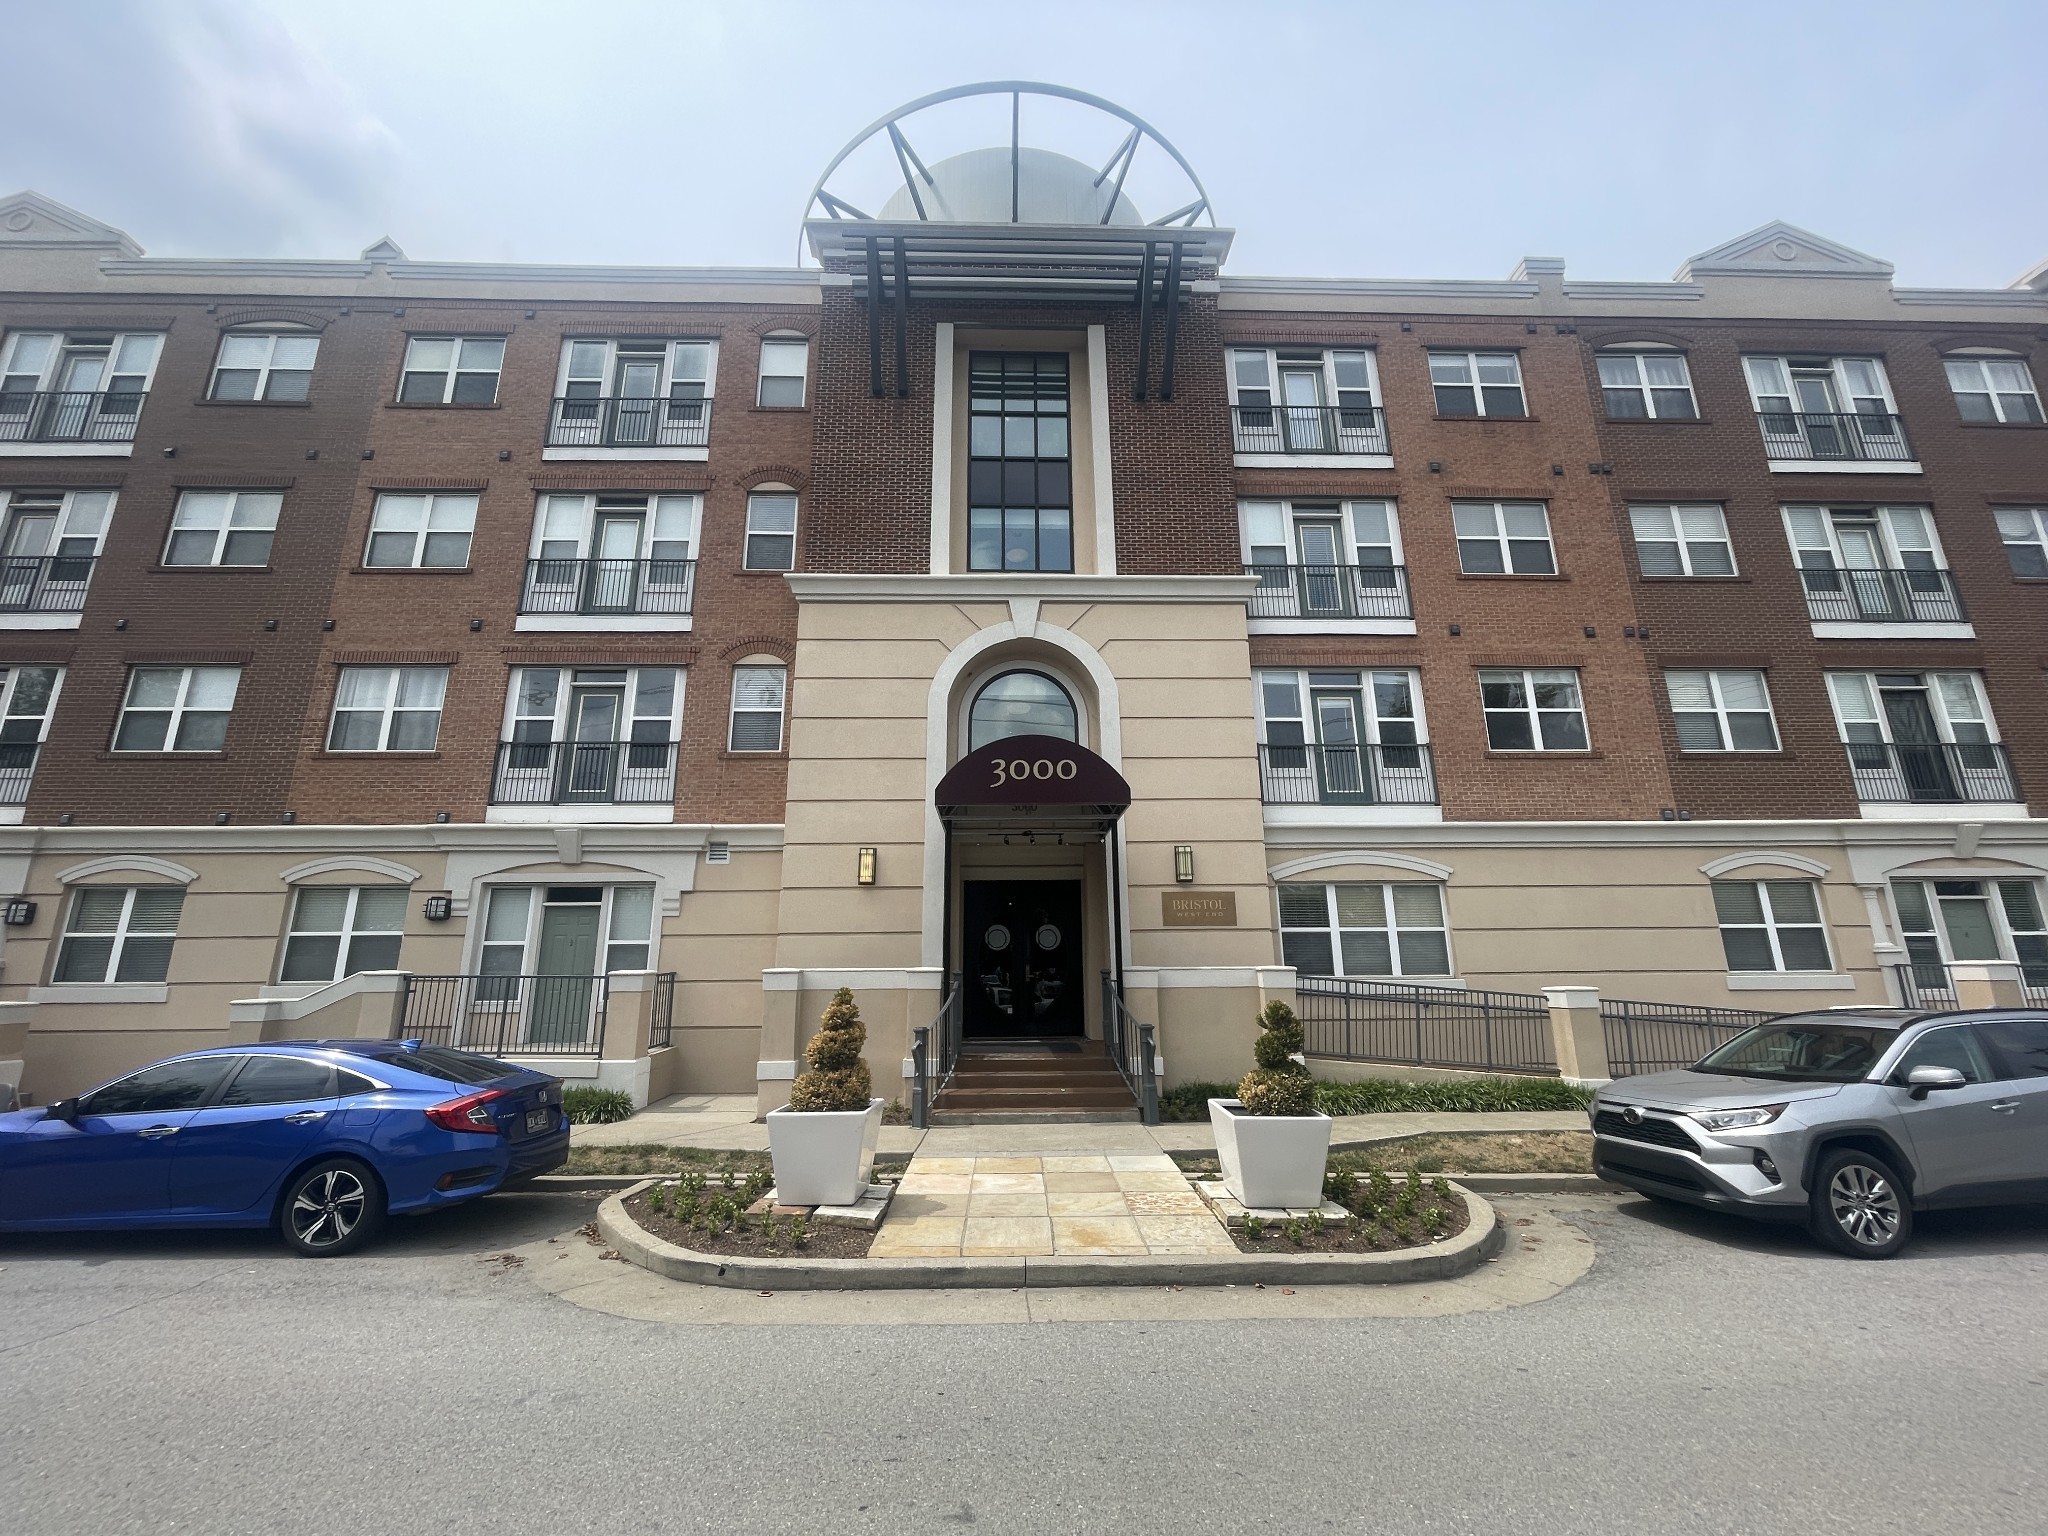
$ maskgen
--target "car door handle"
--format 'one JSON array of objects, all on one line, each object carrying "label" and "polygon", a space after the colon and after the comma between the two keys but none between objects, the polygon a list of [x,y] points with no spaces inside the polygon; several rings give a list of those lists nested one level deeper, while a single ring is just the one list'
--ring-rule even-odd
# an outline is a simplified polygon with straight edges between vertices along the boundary
[{"label": "car door handle", "polygon": [[2009,1099],[2001,1101],[1992,1102],[1989,1107],[1992,1111],[2004,1114],[2015,1113],[2019,1105],[2019,1099]]},{"label": "car door handle", "polygon": [[325,1118],[328,1112],[323,1110],[311,1110],[294,1113],[285,1117],[283,1123],[295,1125],[312,1123]]},{"label": "car door handle", "polygon": [[181,1127],[165,1125],[157,1125],[142,1130],[137,1133],[140,1138],[147,1139],[159,1139],[177,1134]]}]

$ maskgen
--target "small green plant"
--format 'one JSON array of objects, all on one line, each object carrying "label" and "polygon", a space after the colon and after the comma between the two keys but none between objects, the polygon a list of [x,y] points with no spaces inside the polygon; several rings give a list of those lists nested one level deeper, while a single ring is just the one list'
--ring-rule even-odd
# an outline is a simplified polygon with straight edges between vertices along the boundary
[{"label": "small green plant", "polygon": [[683,1175],[679,1182],[681,1188],[692,1196],[700,1194],[706,1187],[706,1176],[700,1171],[692,1171]]},{"label": "small green plant", "polygon": [[1262,1240],[1265,1234],[1268,1223],[1264,1218],[1248,1215],[1245,1219],[1245,1233],[1248,1240],[1256,1242]]},{"label": "small green plant", "polygon": [[1242,1078],[1236,1091],[1246,1113],[1258,1116],[1306,1116],[1315,1112],[1315,1081],[1298,1058],[1304,1047],[1304,1031],[1293,1010],[1283,1000],[1269,1002],[1259,1016],[1261,1031],[1253,1049],[1257,1067]]},{"label": "small green plant", "polygon": [[572,1124],[606,1124],[626,1120],[635,1112],[631,1096],[622,1090],[582,1086],[566,1088],[562,1094],[562,1109],[565,1119]]},{"label": "small green plant", "polygon": [[1326,1170],[1323,1187],[1324,1199],[1341,1204],[1348,1204],[1356,1188],[1356,1180],[1350,1173]]},{"label": "small green plant", "polygon": [[1445,1225],[1446,1213],[1442,1206],[1433,1205],[1421,1215],[1421,1225],[1425,1234],[1435,1237]]},{"label": "small green plant", "polygon": [[1383,1211],[1393,1200],[1393,1188],[1391,1178],[1381,1169],[1375,1168],[1369,1175],[1366,1186],[1369,1193],[1368,1210]]},{"label": "small green plant", "polygon": [[772,1173],[757,1170],[747,1176],[742,1187],[745,1203],[751,1204],[761,1198],[773,1185]]},{"label": "small green plant", "polygon": [[1307,1224],[1299,1218],[1289,1218],[1282,1228],[1283,1235],[1288,1242],[1298,1248],[1304,1245],[1308,1230]]},{"label": "small green plant", "polygon": [[807,1242],[809,1237],[807,1216],[800,1212],[790,1217],[787,1226],[790,1244],[795,1247],[803,1247]]},{"label": "small green plant", "polygon": [[1326,1228],[1326,1220],[1320,1210],[1314,1210],[1306,1218],[1309,1230],[1315,1236],[1319,1238],[1323,1236]]},{"label": "small green plant", "polygon": [[841,1112],[867,1109],[872,1095],[872,1075],[861,1054],[867,1034],[850,989],[840,987],[821,1017],[821,1027],[806,1047],[805,1058],[809,1068],[791,1084],[790,1108],[807,1112]]}]

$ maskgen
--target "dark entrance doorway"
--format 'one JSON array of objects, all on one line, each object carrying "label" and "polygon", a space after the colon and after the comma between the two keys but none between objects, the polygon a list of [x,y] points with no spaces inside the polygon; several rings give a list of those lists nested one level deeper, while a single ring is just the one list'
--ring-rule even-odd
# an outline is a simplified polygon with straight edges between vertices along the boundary
[{"label": "dark entrance doorway", "polygon": [[971,1038],[1024,1038],[1078,1036],[1084,1033],[1084,982],[1081,884],[1071,880],[964,881],[963,979],[964,1033]]}]

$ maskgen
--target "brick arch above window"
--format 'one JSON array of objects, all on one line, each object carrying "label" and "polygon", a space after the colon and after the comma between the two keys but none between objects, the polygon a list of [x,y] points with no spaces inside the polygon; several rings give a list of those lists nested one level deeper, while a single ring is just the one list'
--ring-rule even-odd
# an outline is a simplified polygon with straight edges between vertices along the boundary
[{"label": "brick arch above window", "polygon": [[790,490],[802,495],[807,487],[807,477],[802,469],[784,465],[765,465],[746,472],[736,478],[734,482],[740,490],[748,492],[767,487]]},{"label": "brick arch above window", "polygon": [[810,316],[794,317],[766,317],[747,326],[750,333],[760,337],[775,336],[803,337],[815,341],[819,333],[818,319]]},{"label": "brick arch above window", "polygon": [[1667,347],[1681,351],[1689,350],[1696,340],[1677,333],[1636,326],[1593,332],[1581,330],[1580,338],[1583,343],[1596,351],[1633,346]]},{"label": "brick arch above window", "polygon": [[219,328],[224,331],[284,325],[301,327],[316,332],[323,331],[337,317],[315,311],[279,308],[253,308],[233,311],[216,316]]},{"label": "brick arch above window", "polygon": [[779,637],[757,636],[740,637],[717,652],[719,659],[738,665],[758,653],[786,665],[792,662],[795,644]]},{"label": "brick arch above window", "polygon": [[1928,349],[1940,356],[2001,356],[2031,360],[2041,350],[2035,337],[2024,333],[2012,333],[1997,335],[1978,333],[1956,333],[1925,338]]}]

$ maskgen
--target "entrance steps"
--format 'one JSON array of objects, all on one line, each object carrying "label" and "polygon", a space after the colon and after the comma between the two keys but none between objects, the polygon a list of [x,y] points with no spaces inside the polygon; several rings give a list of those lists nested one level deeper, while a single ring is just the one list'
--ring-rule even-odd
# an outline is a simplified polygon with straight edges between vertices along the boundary
[{"label": "entrance steps", "polygon": [[931,1122],[936,1125],[1015,1123],[1102,1123],[1138,1121],[1139,1113],[1133,1096],[1098,1040],[1058,1040],[966,1041],[955,1074],[933,1104]]}]

